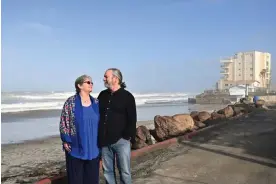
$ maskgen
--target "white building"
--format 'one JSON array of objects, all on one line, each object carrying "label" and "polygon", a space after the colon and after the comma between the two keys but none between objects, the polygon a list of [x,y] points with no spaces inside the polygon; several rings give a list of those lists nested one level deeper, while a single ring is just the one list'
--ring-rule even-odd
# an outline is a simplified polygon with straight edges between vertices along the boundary
[{"label": "white building", "polygon": [[230,99],[233,102],[238,102],[241,98],[245,98],[248,94],[250,92],[255,92],[255,88],[251,86],[241,85],[236,86],[230,87],[228,91],[229,91]]},{"label": "white building", "polygon": [[224,59],[220,60],[221,64],[221,69],[220,73],[223,75],[217,84],[217,89],[221,90],[228,89],[233,86],[240,85],[244,85],[248,84],[248,85],[253,87],[268,88],[270,84],[271,80],[271,54],[264,52],[253,51],[251,52],[240,52],[231,57]]}]

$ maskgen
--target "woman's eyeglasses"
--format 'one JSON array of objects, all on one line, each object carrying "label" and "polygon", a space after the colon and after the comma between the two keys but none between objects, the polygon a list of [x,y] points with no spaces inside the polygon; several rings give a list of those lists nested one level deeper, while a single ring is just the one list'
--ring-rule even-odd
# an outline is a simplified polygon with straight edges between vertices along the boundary
[{"label": "woman's eyeglasses", "polygon": [[88,85],[92,84],[93,86],[93,82],[87,81],[86,81],[82,83],[87,83]]}]

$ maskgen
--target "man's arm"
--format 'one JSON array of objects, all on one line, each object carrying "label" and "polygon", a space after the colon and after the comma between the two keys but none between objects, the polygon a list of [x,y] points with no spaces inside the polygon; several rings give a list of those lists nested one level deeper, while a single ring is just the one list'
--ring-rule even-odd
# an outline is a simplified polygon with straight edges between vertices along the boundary
[{"label": "man's arm", "polygon": [[124,138],[128,140],[130,139],[132,143],[134,140],[135,142],[136,128],[137,117],[136,106],[134,95],[130,94],[127,101],[126,113],[127,119],[127,123],[126,128],[124,132]]}]

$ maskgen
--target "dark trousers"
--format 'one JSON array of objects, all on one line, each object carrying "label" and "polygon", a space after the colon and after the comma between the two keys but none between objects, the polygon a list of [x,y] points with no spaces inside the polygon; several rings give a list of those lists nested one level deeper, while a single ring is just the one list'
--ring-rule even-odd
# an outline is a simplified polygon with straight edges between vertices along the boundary
[{"label": "dark trousers", "polygon": [[67,172],[68,184],[99,184],[99,158],[97,158],[90,160],[82,160],[71,156],[70,154],[66,153],[66,166]]}]

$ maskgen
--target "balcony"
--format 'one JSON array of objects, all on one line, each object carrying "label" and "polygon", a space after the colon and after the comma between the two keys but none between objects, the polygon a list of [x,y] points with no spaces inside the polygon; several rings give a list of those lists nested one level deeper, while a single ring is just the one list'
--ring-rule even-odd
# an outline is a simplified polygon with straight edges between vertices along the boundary
[{"label": "balcony", "polygon": [[219,78],[223,80],[225,81],[228,81],[229,78],[227,76],[223,76]]},{"label": "balcony", "polygon": [[228,69],[229,67],[229,65],[227,64],[223,64],[219,66],[224,69]]},{"label": "balcony", "polygon": [[230,59],[221,59],[220,62],[223,63],[233,63],[234,62],[233,59],[229,58]]},{"label": "balcony", "polygon": [[229,74],[229,71],[227,70],[224,70],[220,71],[220,74]]}]

